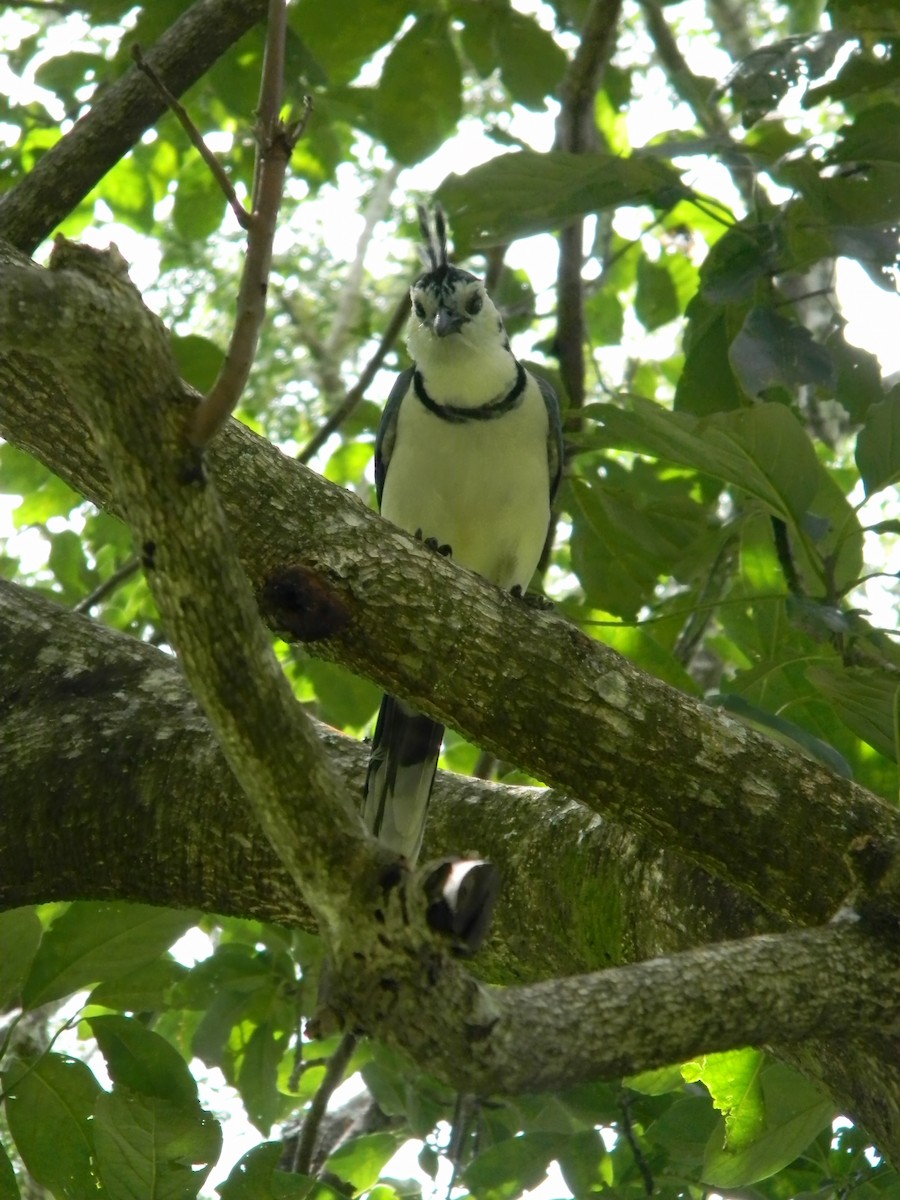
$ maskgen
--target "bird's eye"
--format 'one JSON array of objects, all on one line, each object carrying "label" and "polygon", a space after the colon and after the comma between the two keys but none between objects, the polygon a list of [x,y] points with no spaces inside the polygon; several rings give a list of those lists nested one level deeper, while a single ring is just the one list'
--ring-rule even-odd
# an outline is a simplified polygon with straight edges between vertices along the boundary
[{"label": "bird's eye", "polygon": [[424,305],[420,300],[416,299],[413,303],[414,310],[417,317],[424,320],[426,316],[426,311]]},{"label": "bird's eye", "polygon": [[483,300],[482,296],[479,292],[475,292],[466,303],[466,311],[471,317],[477,314],[481,311],[483,304]]}]

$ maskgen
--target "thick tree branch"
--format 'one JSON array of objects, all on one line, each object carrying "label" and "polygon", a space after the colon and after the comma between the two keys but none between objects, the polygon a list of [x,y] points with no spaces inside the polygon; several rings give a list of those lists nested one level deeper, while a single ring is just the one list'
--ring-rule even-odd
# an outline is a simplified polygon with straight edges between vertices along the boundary
[{"label": "thick tree branch", "polygon": [[[709,870],[775,912],[805,923],[827,921],[855,884],[845,855],[862,835],[896,846],[900,824],[897,812],[864,790],[657,681],[553,615],[535,612],[423,548],[350,497],[289,460],[233,421],[211,449],[211,461],[241,557],[270,623],[290,637],[324,636],[316,651],[374,679],[503,757]],[[0,431],[41,458],[95,500],[117,510],[95,447],[73,408],[67,371],[50,358],[58,339],[49,332],[58,319],[50,290],[29,300],[40,349],[29,355],[13,350],[0,361]],[[39,270],[33,267],[4,270],[0,287],[0,339],[15,345],[23,274]],[[105,332],[108,313],[84,311],[75,340],[85,343],[92,323]],[[347,623],[335,633],[331,605],[347,615]],[[805,846],[804,868],[797,868],[796,846]],[[480,629],[477,645],[468,634],[474,624]]]},{"label": "thick tree branch", "polygon": [[[38,330],[26,316],[50,295],[56,315],[55,353],[67,362],[76,394],[95,435],[143,556],[144,568],[171,639],[193,688],[210,717],[231,769],[242,785],[267,836],[320,920],[333,928],[350,901],[355,866],[361,873],[370,855],[359,818],[351,809],[318,739],[295,700],[259,619],[247,579],[236,560],[219,504],[184,436],[194,406],[182,391],[162,325],[143,308],[116,251],[98,253],[63,242],[55,246],[51,272],[24,271],[11,301],[19,310],[18,344],[29,349]],[[82,322],[84,312],[100,312],[112,301],[103,338],[91,344]],[[298,777],[306,777],[304,805],[295,804]]]},{"label": "thick tree branch", "polygon": [[[74,615],[24,589],[0,582],[0,697],[4,698],[0,755],[5,817],[0,829],[0,907],[52,899],[125,898],[310,926],[310,918],[293,883],[259,831],[174,660],[149,646]],[[546,790],[501,787],[439,774],[429,831],[429,856],[462,844],[488,854],[500,866],[505,882],[492,940],[476,961],[488,979],[511,981],[579,972],[763,930],[759,913],[670,853],[656,851],[636,837]],[[876,1043],[867,1047],[822,1044],[773,1048],[833,1090],[842,1111],[855,1115],[884,1146],[900,1099],[891,1049]],[[349,790],[360,793],[367,763],[364,746],[322,730]],[[93,867],[102,858],[102,876]]]},{"label": "thick tree branch", "polygon": [[[54,229],[166,111],[165,101],[135,65],[118,81],[100,92],[93,106],[60,141],[41,157],[26,179],[0,198],[0,235],[29,255]],[[179,95],[203,76],[221,55],[264,16],[267,0],[198,0],[146,54],[146,60],[174,94]]]},{"label": "thick tree branch", "polygon": [[[262,836],[175,659],[151,646],[76,615],[26,589],[0,581],[0,696],[4,697],[0,757],[5,816],[0,831],[0,909],[51,899],[121,898],[313,927],[297,888]],[[777,928],[761,911],[667,851],[661,851],[551,790],[489,784],[440,772],[426,836],[426,858],[444,857],[457,846],[472,848],[496,862],[505,881],[492,940],[479,957],[479,969],[494,982],[528,981],[544,973],[569,974]],[[365,745],[320,726],[319,732],[348,793],[362,795],[368,755]],[[48,842],[45,832],[49,820],[61,836]],[[102,877],[92,867],[103,856]]]}]

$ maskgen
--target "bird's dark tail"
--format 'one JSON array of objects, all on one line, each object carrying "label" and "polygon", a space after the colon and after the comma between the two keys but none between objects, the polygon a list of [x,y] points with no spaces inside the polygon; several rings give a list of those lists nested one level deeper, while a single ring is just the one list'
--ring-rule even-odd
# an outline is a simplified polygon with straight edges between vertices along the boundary
[{"label": "bird's dark tail", "polygon": [[386,845],[412,862],[417,858],[421,846],[429,802],[443,735],[442,725],[418,713],[401,701],[389,695],[384,695],[374,733],[366,783],[363,816],[370,830]]}]

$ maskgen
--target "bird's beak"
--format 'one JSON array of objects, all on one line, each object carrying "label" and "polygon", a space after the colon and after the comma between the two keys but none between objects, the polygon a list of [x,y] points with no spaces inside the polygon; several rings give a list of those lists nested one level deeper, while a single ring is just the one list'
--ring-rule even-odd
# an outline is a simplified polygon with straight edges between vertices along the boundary
[{"label": "bird's beak", "polygon": [[433,328],[436,335],[441,338],[458,331],[462,326],[464,319],[461,314],[451,311],[444,307],[439,307],[434,319]]}]

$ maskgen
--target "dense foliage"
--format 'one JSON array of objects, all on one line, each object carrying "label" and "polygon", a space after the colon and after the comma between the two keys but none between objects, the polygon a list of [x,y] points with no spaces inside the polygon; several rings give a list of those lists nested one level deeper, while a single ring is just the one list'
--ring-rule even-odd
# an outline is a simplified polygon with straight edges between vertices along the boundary
[{"label": "dense foliage", "polygon": [[[899,648],[893,639],[900,437],[900,387],[884,380],[875,355],[850,343],[835,286],[836,261],[855,260],[886,298],[896,289],[900,214],[900,4],[878,3],[624,3],[403,0],[302,0],[290,8],[287,84],[293,106],[312,96],[313,114],[294,157],[275,250],[269,321],[239,418],[372,504],[372,441],[391,372],[406,362],[396,314],[416,265],[414,205],[453,163],[435,195],[449,214],[458,258],[486,274],[519,351],[563,396],[569,461],[552,545],[539,583],[569,620],[677,688],[725,708],[894,803],[897,794]],[[458,1194],[500,1200],[538,1185],[553,1161],[572,1195],[690,1195],[900,1197],[900,1181],[859,1127],[838,1123],[835,1104],[791,1067],[748,1048],[636,1077],[508,1103],[461,1098],[378,1044],[362,1043],[350,1063],[368,1088],[341,1129],[324,1126],[326,1158],[293,1175],[297,1123],[321,1086],[338,1039],[304,1042],[299,1029],[315,1005],[321,950],[313,935],[247,920],[85,900],[0,913],[0,997],[4,1010],[1,1196],[196,1196],[223,1147],[219,1122],[192,1075],[219,1069],[262,1139],[219,1186],[224,1200],[318,1194],[420,1195],[422,1183],[384,1176],[384,1166],[409,1138],[421,1138],[420,1171],[449,1187],[451,1146]],[[167,326],[184,378],[203,391],[218,371],[231,322],[243,241],[220,189],[173,115],[165,115],[56,227],[66,237],[118,242]],[[7,78],[28,83],[0,116],[0,187],[9,194],[128,66],[134,42],[149,48],[186,8],[179,0],[12,5],[0,17]],[[0,444],[0,491],[15,499],[0,573],[147,641],[167,643],[124,525],[86,502],[23,449]],[[195,123],[222,156],[239,191],[249,186],[263,31],[249,31],[183,98]],[[329,725],[361,734],[379,702],[376,686],[283,643],[278,650],[298,695]],[[443,761],[452,770],[521,778],[449,732]],[[207,936],[193,965],[170,948],[197,924]],[[457,131],[480,131],[479,166],[466,170]],[[376,354],[385,366],[363,392],[353,386]]]}]

